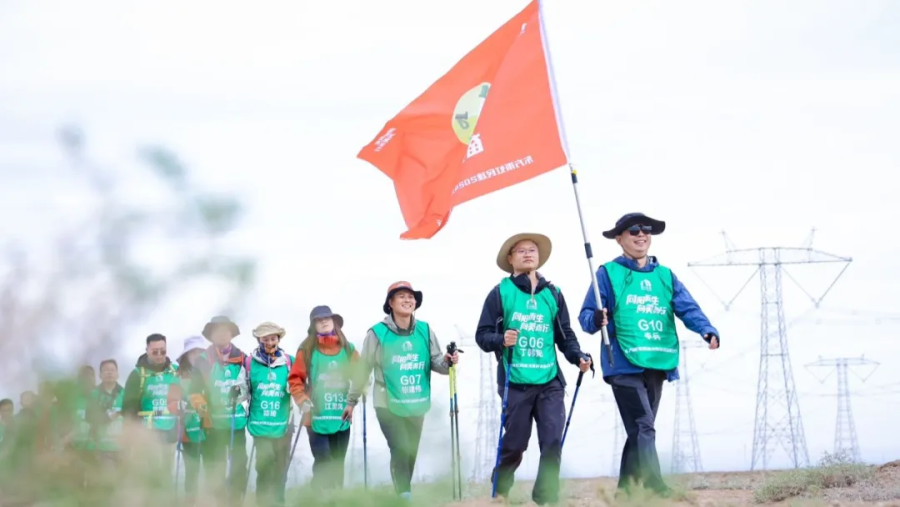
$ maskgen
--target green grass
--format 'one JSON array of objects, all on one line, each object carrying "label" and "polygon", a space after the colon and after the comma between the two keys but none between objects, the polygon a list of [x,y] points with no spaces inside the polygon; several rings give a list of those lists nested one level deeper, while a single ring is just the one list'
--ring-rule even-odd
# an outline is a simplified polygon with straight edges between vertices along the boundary
[{"label": "green grass", "polygon": [[755,490],[753,497],[756,503],[776,502],[798,497],[813,498],[819,497],[824,489],[835,488],[849,487],[871,477],[874,473],[872,469],[864,464],[856,463],[843,455],[834,455],[826,454],[816,467],[800,469],[774,474],[765,480],[762,485]]}]

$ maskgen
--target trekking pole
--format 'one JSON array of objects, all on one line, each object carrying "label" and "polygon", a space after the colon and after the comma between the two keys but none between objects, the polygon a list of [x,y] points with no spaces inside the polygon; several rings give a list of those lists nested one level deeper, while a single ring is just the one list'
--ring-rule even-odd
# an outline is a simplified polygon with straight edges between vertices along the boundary
[{"label": "trekking pole", "polygon": [[366,404],[366,395],[364,391],[362,395],[363,417],[363,454],[364,476],[364,487],[367,491],[368,487],[368,477],[367,454],[367,427]]},{"label": "trekking pole", "polygon": [[[175,474],[174,478],[176,495],[178,494],[180,465],[182,454],[182,441],[183,433],[182,416],[178,414],[177,418],[176,431],[177,437],[175,461]],[[179,407],[181,410],[181,402],[179,402]],[[184,413],[179,410],[179,414]]]},{"label": "trekking pole", "polygon": [[[459,421],[458,417],[459,411],[458,406],[456,366],[451,362],[449,366],[450,396],[451,444],[451,472],[454,484],[453,489],[453,494],[454,500],[462,500],[461,462],[459,440]],[[465,351],[457,348],[456,342],[451,342],[447,347],[447,353],[451,356],[457,352],[461,353]]]},{"label": "trekking pole", "polygon": [[255,437],[254,439],[249,458],[247,462],[247,469],[244,486],[241,498],[241,504],[243,504],[244,499],[245,499],[252,467],[255,455],[256,449]]},{"label": "trekking pole", "polygon": [[[565,426],[560,446],[561,450],[564,445],[571,420],[575,404],[584,374],[584,371],[580,371],[577,379],[575,391],[574,391],[570,409]],[[591,355],[586,353],[587,354],[583,354],[583,359],[587,360],[591,359],[591,363],[590,367],[592,374],[592,379],[595,375],[595,371],[593,362],[591,358]]]},{"label": "trekking pole", "polygon": [[305,416],[305,412],[301,408],[299,412],[300,414],[299,420],[297,424],[297,430],[292,446],[290,453],[288,462],[285,467],[284,478],[285,483],[286,483],[288,471],[292,463],[294,454],[298,443],[300,434],[303,428],[303,420]]},{"label": "trekking pole", "polygon": [[507,355],[507,362],[502,401],[501,419],[496,458],[492,484],[492,492],[491,497],[496,499],[496,494],[502,446],[503,435],[507,414],[508,395],[509,387],[509,381],[513,351],[510,346]]},{"label": "trekking pole", "polygon": [[226,484],[231,487],[233,464],[234,445],[236,426],[236,414],[238,405],[237,400],[237,395],[239,391],[238,386],[234,386],[231,395],[232,411],[231,409],[230,441],[227,456]]}]

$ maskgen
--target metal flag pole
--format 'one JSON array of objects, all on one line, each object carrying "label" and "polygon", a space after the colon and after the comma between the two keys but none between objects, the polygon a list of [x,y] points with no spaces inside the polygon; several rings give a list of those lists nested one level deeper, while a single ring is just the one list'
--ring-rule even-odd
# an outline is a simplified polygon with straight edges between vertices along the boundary
[{"label": "metal flag pole", "polygon": [[[544,53],[547,64],[549,81],[556,117],[560,139],[569,167],[584,244],[585,252],[591,274],[592,286],[598,309],[602,307],[599,286],[594,266],[592,249],[585,224],[578,187],[577,171],[571,161],[562,111],[558,95],[551,53],[549,48],[544,16],[543,1],[538,0],[539,22]],[[606,349],[609,365],[613,366],[613,357],[606,326],[601,326],[602,343]]]}]

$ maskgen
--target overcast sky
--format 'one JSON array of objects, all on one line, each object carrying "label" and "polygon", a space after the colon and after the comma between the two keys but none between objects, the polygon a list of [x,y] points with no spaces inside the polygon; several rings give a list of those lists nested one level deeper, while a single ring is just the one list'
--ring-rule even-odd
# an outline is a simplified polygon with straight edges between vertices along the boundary
[{"label": "overcast sky", "polygon": [[[84,208],[84,196],[70,190],[53,133],[60,124],[74,120],[86,128],[92,157],[123,170],[133,166],[135,145],[158,142],[177,152],[206,186],[242,193],[251,209],[232,247],[258,256],[263,270],[259,285],[240,321],[245,334],[237,341],[247,351],[254,345],[249,331],[261,320],[274,320],[287,328],[286,348],[293,349],[305,331],[310,307],[326,303],[345,316],[348,335],[360,345],[367,328],[383,317],[380,308],[388,284],[404,278],[426,294],[418,317],[431,323],[443,344],[458,339],[456,325],[472,335],[486,294],[503,274],[493,265],[497,247],[513,232],[538,231],[551,235],[555,250],[542,273],[562,288],[574,320],[590,281],[569,178],[563,169],[462,205],[435,239],[415,242],[399,241],[404,226],[390,180],[354,156],[388,120],[486,36],[527,4],[524,0],[455,2],[305,0],[246,4],[215,2],[0,2],[0,205],[4,209],[3,238],[37,246],[60,221]],[[819,358],[867,355],[882,363],[865,384],[851,375],[855,421],[864,460],[882,462],[900,457],[900,444],[889,426],[900,411],[900,385],[890,372],[900,367],[896,299],[900,270],[892,260],[900,253],[891,228],[900,218],[895,170],[900,162],[900,6],[891,1],[699,2],[567,2],[547,0],[547,26],[572,159],[579,169],[585,215],[598,264],[619,254],[600,234],[625,212],[641,211],[668,222],[667,233],[655,239],[652,251],[684,281],[723,335],[721,351],[690,350],[694,412],[705,470],[746,469],[750,462],[759,359],[759,285],[749,285],[726,314],[718,298],[731,299],[754,268],[689,270],[686,263],[722,253],[724,229],[738,247],[800,246],[816,226],[815,248],[854,259],[817,313],[808,298],[785,276],[784,295],[791,355],[811,460],[833,449],[836,376],[803,367]],[[610,473],[615,415],[609,388],[599,377],[583,384],[563,458],[566,475],[590,476]],[[122,337],[137,356],[149,331],[179,338],[200,331],[212,309],[196,299],[190,308],[159,310],[136,336]],[[461,362],[462,437],[468,470],[473,458],[479,390],[478,350],[470,343]],[[437,447],[419,469],[424,475],[439,473],[448,467],[449,422],[438,412],[426,431],[426,442]],[[790,274],[813,296],[821,294],[841,269],[836,265],[789,268]],[[668,384],[658,420],[658,444],[663,461],[671,454],[676,385]],[[383,480],[388,455],[373,450],[370,464]],[[599,356],[599,338],[577,331],[585,349]],[[446,380],[436,377],[435,403],[445,406]],[[522,473],[532,476],[537,465],[535,440]],[[385,449],[370,417],[369,446]],[[776,452],[771,463],[786,466],[786,455]],[[682,340],[697,343],[701,339],[682,329]],[[577,370],[563,366],[573,387]]]}]

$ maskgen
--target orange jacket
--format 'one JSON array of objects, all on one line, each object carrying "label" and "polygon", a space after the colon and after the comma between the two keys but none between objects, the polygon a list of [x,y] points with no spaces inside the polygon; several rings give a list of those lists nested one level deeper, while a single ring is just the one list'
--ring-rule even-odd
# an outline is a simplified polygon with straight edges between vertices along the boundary
[{"label": "orange jacket", "polygon": [[[299,349],[296,354],[288,380],[288,385],[289,391],[295,402],[299,405],[305,401],[309,400],[306,385],[308,378],[307,363],[307,359],[303,350]],[[339,339],[335,336],[318,336],[317,350],[321,353],[327,355],[337,355],[341,350]],[[356,363],[360,357],[358,352],[354,347],[350,359],[351,363]],[[304,414],[303,422],[303,426],[310,427],[310,414]]]}]

